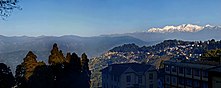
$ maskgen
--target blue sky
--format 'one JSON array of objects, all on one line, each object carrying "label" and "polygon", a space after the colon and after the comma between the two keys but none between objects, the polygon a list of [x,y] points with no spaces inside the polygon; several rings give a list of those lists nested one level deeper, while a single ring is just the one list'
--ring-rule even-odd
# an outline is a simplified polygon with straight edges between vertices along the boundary
[{"label": "blue sky", "polygon": [[95,36],[105,34],[125,33],[146,31],[149,27],[162,27],[166,25],[176,25],[189,23],[203,25],[207,24],[216,25],[221,25],[221,0],[21,0],[19,3],[23,10],[19,11],[15,10],[10,17],[8,17],[6,21],[0,20],[0,35],[13,36],[20,36],[24,35],[29,36],[39,36],[44,35],[55,36],[68,35],[91,36]]}]

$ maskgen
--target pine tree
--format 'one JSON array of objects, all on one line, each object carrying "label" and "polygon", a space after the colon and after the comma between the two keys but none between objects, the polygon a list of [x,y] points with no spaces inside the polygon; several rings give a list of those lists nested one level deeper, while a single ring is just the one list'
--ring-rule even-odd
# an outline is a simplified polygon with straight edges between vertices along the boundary
[{"label": "pine tree", "polygon": [[82,69],[84,72],[88,73],[88,75],[90,75],[88,63],[89,63],[89,59],[88,59],[86,54],[84,52],[81,57],[81,61]]},{"label": "pine tree", "polygon": [[53,45],[53,49],[51,51],[51,55],[49,57],[48,63],[52,65],[61,64],[63,64],[65,61],[65,59],[61,50],[59,52],[59,50],[56,43]]},{"label": "pine tree", "polygon": [[81,63],[80,59],[76,53],[72,53],[71,57],[70,64],[72,64],[75,71],[80,72],[81,70]]},{"label": "pine tree", "polygon": [[81,60],[82,70],[81,76],[82,74],[82,81],[84,85],[84,86],[81,87],[88,88],[90,87],[90,79],[91,73],[89,69],[88,62],[89,64],[89,59],[88,59],[86,54],[84,52],[81,56]]},{"label": "pine tree", "polygon": [[15,77],[16,81],[16,88],[28,88],[27,85],[27,81],[25,77],[25,67],[22,65],[17,65],[16,70],[15,74],[16,73]]},{"label": "pine tree", "polygon": [[22,64],[21,62],[21,66],[19,66],[18,73],[20,70],[24,70],[25,71],[24,74],[25,79],[28,80],[29,78],[33,73],[33,72],[37,66],[45,65],[45,63],[43,62],[39,62],[36,60],[37,56],[31,51],[29,51],[25,58],[24,57]]},{"label": "pine tree", "polygon": [[70,63],[71,57],[71,53],[67,53],[66,58],[66,62],[69,63]]},{"label": "pine tree", "polygon": [[14,86],[15,82],[14,76],[13,75],[9,67],[6,67],[8,66],[3,63],[0,63],[0,88],[12,88]]},{"label": "pine tree", "polygon": [[38,66],[38,63],[36,59],[38,57],[31,51],[30,50],[24,59],[24,62],[22,64],[25,68],[25,77],[28,81],[28,79],[32,74],[36,66]]}]

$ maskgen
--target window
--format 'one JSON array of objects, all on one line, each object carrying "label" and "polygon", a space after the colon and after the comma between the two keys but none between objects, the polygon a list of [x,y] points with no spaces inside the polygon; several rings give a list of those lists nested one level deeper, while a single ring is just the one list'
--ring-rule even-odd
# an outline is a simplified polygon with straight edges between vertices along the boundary
[{"label": "window", "polygon": [[176,67],[175,66],[171,66],[172,72],[176,72]]},{"label": "window", "polygon": [[202,88],[208,88],[208,83],[207,82],[203,82],[202,86],[203,84]]},{"label": "window", "polygon": [[192,87],[192,80],[191,79],[187,79],[186,81],[186,85]]},{"label": "window", "polygon": [[194,76],[199,76],[200,74],[200,70],[199,69],[195,69],[194,72]]},{"label": "window", "polygon": [[153,78],[153,73],[149,73],[149,79],[152,80]]},{"label": "window", "polygon": [[179,83],[180,85],[184,85],[185,79],[182,77],[179,78]]},{"label": "window", "polygon": [[142,75],[139,75],[138,78],[138,83],[140,83],[141,85],[142,81]]},{"label": "window", "polygon": [[107,80],[108,78],[108,73],[106,76]]},{"label": "window", "polygon": [[131,82],[131,76],[129,74],[127,77],[126,75],[126,80],[127,82]]},{"label": "window", "polygon": [[172,84],[176,84],[177,82],[177,78],[176,77],[172,77]]},{"label": "window", "polygon": [[200,88],[200,85],[198,80],[194,80],[194,88]]},{"label": "window", "polygon": [[165,88],[171,88],[170,85],[165,85]]},{"label": "window", "polygon": [[153,84],[151,84],[150,83],[149,88],[153,88]]},{"label": "window", "polygon": [[165,68],[166,71],[170,71],[169,65],[166,65]]},{"label": "window", "polygon": [[117,81],[117,76],[112,76],[114,77],[114,81]]},{"label": "window", "polygon": [[190,68],[186,68],[186,73],[187,75],[191,75],[192,73],[192,69]]},{"label": "window", "polygon": [[203,77],[207,77],[206,78],[208,77],[208,72],[207,71],[203,71],[202,73]]},{"label": "window", "polygon": [[169,84],[170,84],[170,76],[166,75],[165,78],[166,83]]},{"label": "window", "polygon": [[183,74],[184,72],[184,68],[183,67],[179,67],[179,74]]}]

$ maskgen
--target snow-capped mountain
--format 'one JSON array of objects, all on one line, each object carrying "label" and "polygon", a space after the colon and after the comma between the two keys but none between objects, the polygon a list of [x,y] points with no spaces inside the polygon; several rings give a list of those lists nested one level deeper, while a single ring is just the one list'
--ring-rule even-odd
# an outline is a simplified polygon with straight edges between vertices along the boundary
[{"label": "snow-capped mountain", "polygon": [[181,24],[183,25],[173,26],[166,26],[162,28],[151,28],[147,31],[149,32],[162,33],[166,33],[181,32],[197,32],[202,30],[206,28],[206,29],[210,28],[208,29],[214,29],[212,28],[217,27],[219,26],[214,26],[208,25],[202,26],[191,24]]}]

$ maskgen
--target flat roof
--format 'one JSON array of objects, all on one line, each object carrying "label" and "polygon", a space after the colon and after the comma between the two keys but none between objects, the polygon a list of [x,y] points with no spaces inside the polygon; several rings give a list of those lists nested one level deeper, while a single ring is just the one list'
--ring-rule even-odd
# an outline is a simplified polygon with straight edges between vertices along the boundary
[{"label": "flat roof", "polygon": [[210,68],[217,67],[213,65],[202,64],[198,63],[184,62],[175,62],[169,61],[165,61],[164,64],[172,65],[182,67],[187,67],[191,68],[204,69],[205,70]]}]

